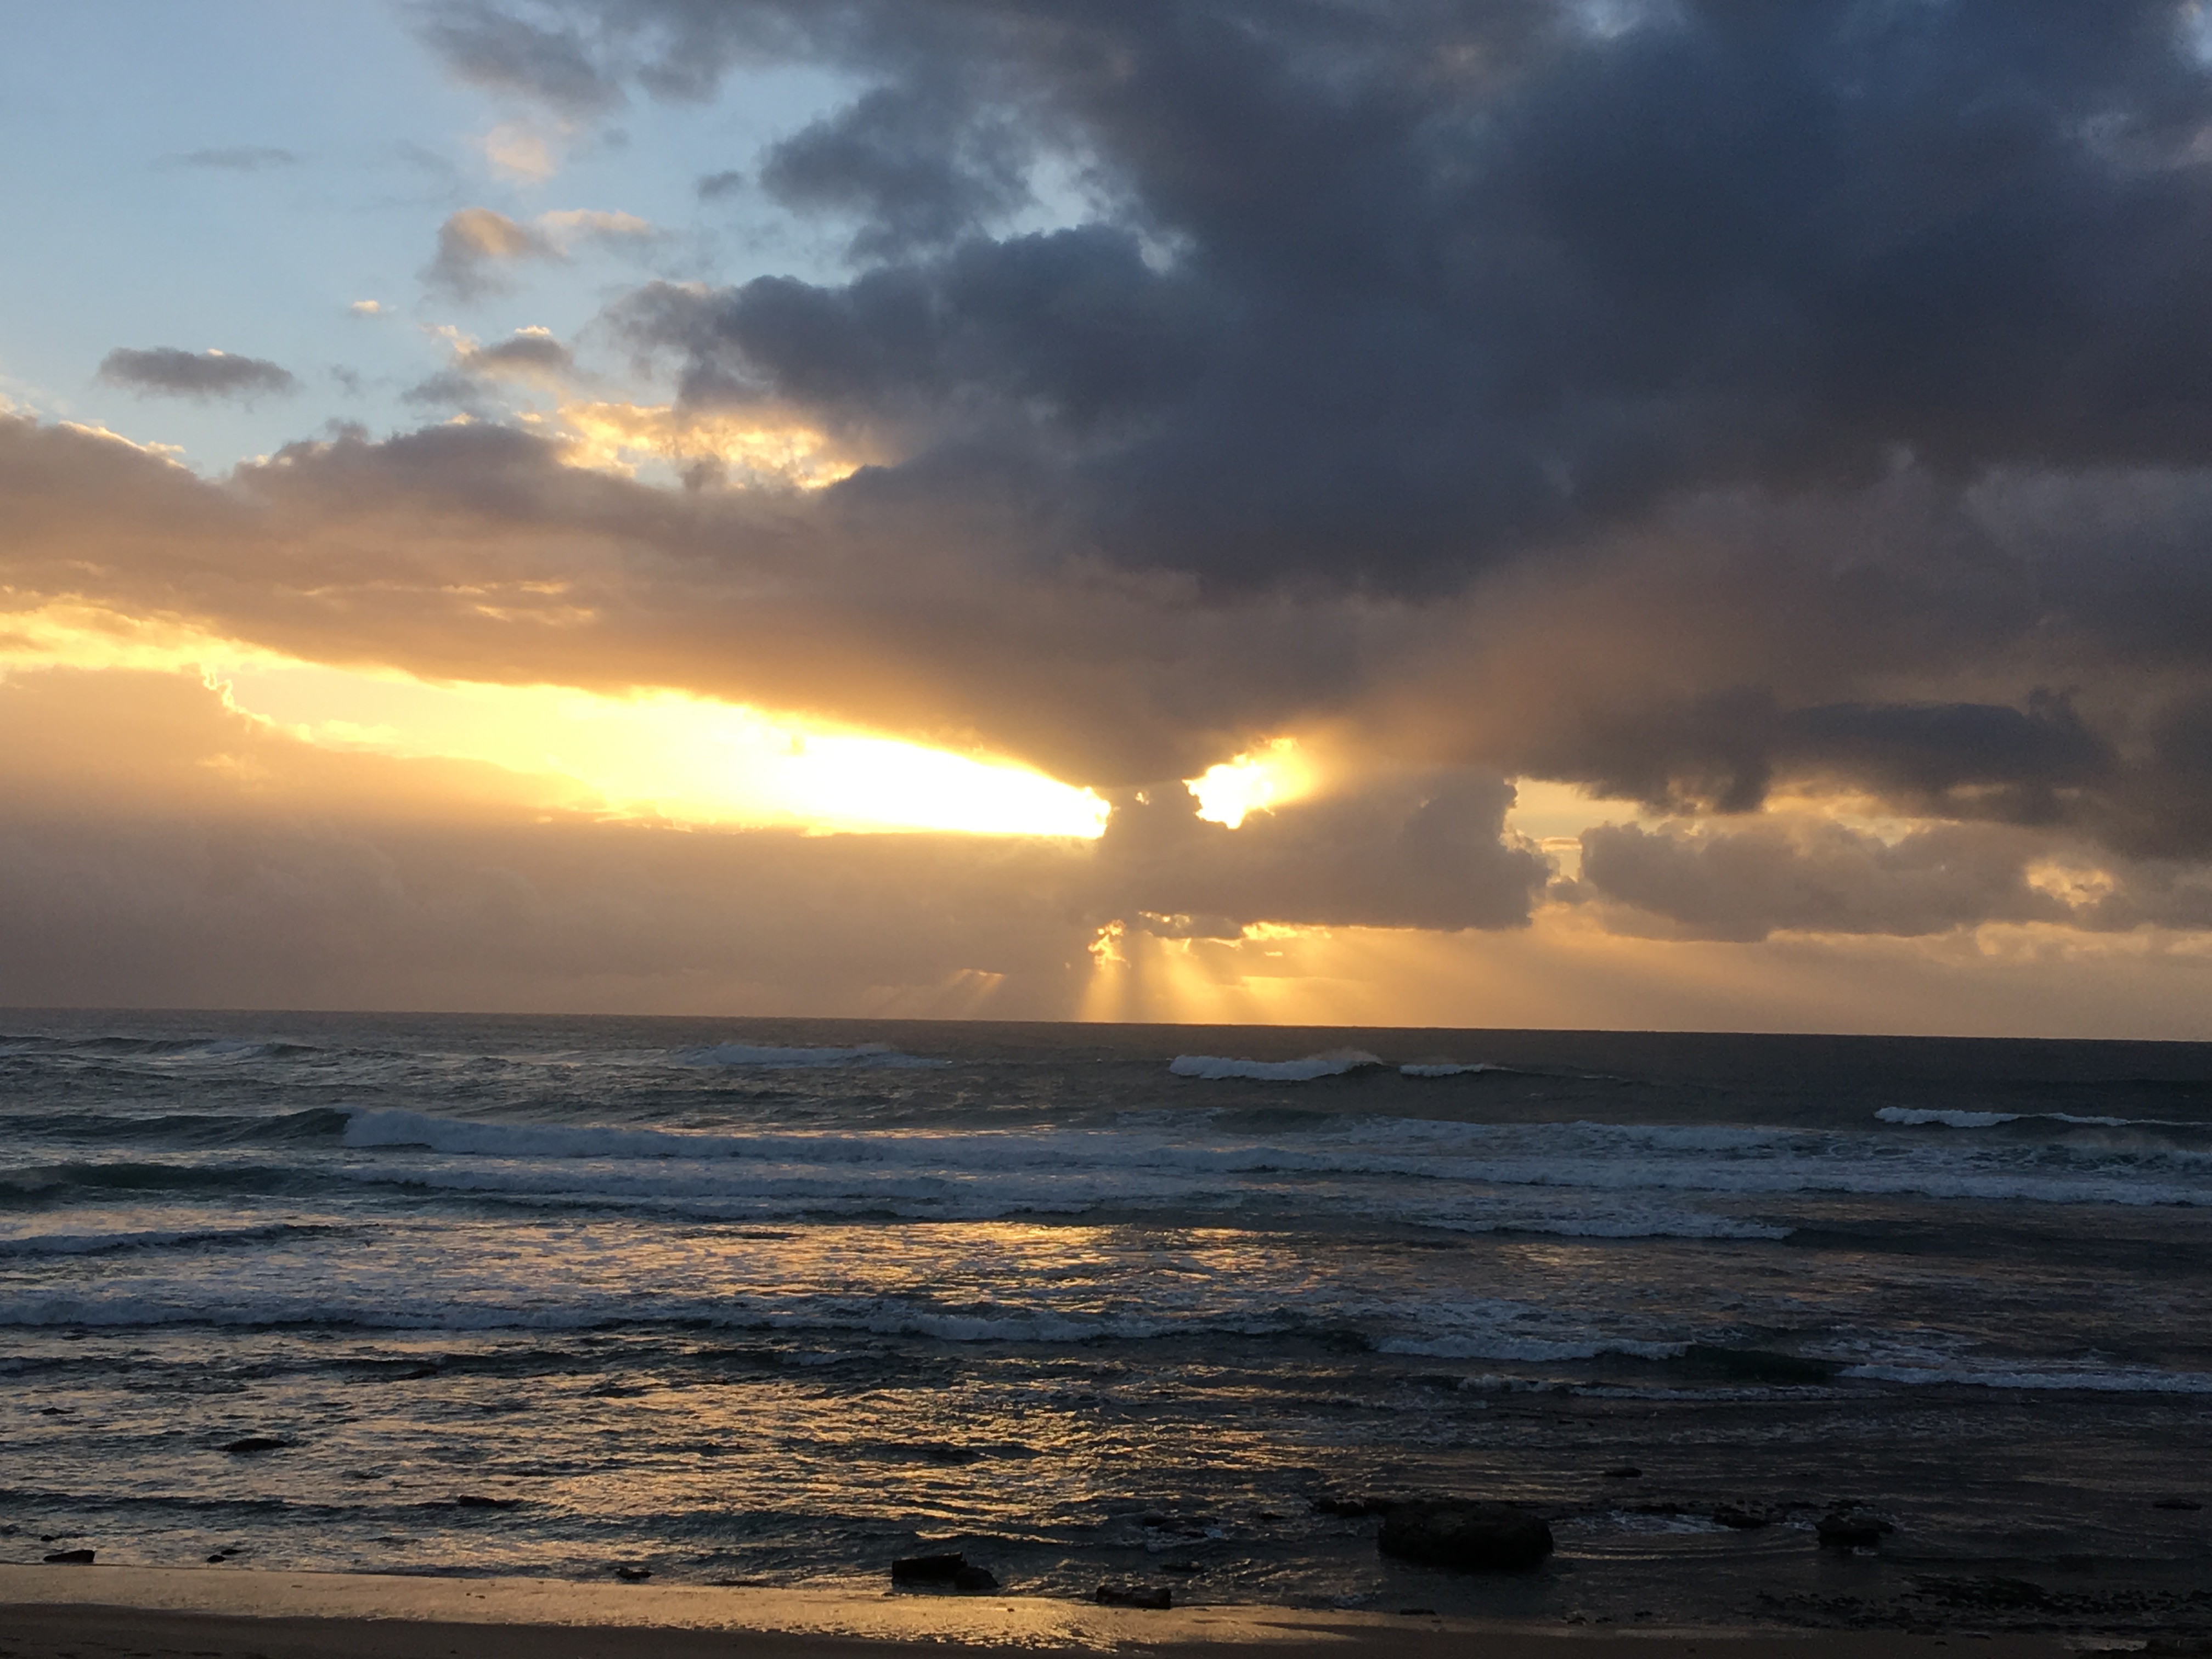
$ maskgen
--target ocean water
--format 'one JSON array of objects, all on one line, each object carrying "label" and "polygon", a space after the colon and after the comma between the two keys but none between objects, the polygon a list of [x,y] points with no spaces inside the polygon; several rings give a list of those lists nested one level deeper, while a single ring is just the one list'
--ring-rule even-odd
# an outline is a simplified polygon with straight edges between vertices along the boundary
[{"label": "ocean water", "polygon": [[[1025,1594],[1086,1595],[1105,1577],[1170,1585],[1181,1601],[1257,1601],[1567,1620],[2212,1626],[2212,1046],[1405,1030],[1303,1031],[929,1023],[13,1012],[0,1016],[0,1560],[90,1547],[103,1562],[599,1577],[626,1564],[666,1581],[881,1585],[893,1557],[957,1547]],[[1421,1493],[1507,1498],[1547,1514],[1559,1553],[1530,1575],[1462,1577],[1387,1562],[1356,1499]],[[1840,1502],[1871,1506],[1896,1528],[1874,1553],[1820,1549],[1813,1522]]]}]

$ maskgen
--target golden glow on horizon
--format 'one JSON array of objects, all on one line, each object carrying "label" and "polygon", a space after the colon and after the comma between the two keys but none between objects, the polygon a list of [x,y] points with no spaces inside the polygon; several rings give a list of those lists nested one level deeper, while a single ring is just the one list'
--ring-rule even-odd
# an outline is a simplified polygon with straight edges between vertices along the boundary
[{"label": "golden glow on horizon", "polygon": [[1185,787],[1199,802],[1198,817],[1236,830],[1250,812],[1293,802],[1312,793],[1319,781],[1316,771],[1292,738],[1277,738],[1212,767],[1197,778],[1184,781]]},{"label": "golden glow on horizon", "polygon": [[0,617],[0,672],[44,667],[199,672],[240,711],[319,746],[407,757],[473,760],[567,782],[562,794],[606,816],[713,826],[796,826],[819,831],[944,831],[1092,839],[1102,834],[1110,807],[1096,794],[995,757],[957,753],[671,691],[611,697],[557,686],[426,682],[399,673],[323,666],[170,626],[54,606],[40,612]]}]

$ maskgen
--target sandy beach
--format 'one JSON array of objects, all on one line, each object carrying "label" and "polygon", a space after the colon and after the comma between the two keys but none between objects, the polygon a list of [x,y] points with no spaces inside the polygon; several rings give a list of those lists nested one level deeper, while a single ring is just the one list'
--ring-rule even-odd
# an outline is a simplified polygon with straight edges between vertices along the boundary
[{"label": "sandy beach", "polygon": [[1016,1596],[947,1597],[878,1594],[863,1589],[801,1590],[610,1585],[521,1579],[470,1579],[165,1569],[0,1566],[0,1659],[681,1659],[734,1652],[770,1659],[969,1652],[1291,1656],[1359,1652],[1531,1659],[1884,1659],[1959,1653],[2024,1658],[2085,1652],[2142,1650],[2143,1640],[1953,1632],[1944,1635],[1730,1629],[1567,1631],[1457,1619],[1251,1607],[1201,1607],[1159,1613]]}]

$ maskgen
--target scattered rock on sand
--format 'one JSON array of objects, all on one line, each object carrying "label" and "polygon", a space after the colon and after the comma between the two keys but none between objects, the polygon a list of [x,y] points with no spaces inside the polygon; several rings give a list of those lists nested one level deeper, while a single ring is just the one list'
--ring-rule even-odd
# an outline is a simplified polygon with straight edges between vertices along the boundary
[{"label": "scattered rock on sand", "polygon": [[895,1559],[890,1571],[894,1586],[946,1590],[971,1594],[993,1592],[999,1589],[999,1580],[986,1569],[966,1563],[964,1553],[947,1552]]},{"label": "scattered rock on sand", "polygon": [[1881,1537],[1895,1530],[1892,1523],[1864,1510],[1838,1509],[1822,1516],[1814,1525],[1820,1546],[1840,1550],[1877,1547]]},{"label": "scattered rock on sand", "polygon": [[51,1553],[42,1558],[46,1564],[92,1565],[94,1561],[96,1553],[91,1549],[74,1549]]},{"label": "scattered rock on sand", "polygon": [[289,1443],[280,1438],[264,1436],[248,1436],[224,1444],[218,1449],[224,1452],[234,1455],[251,1454],[285,1448]]},{"label": "scattered rock on sand", "polygon": [[1103,1606],[1162,1610],[1167,1610],[1172,1607],[1172,1592],[1169,1587],[1149,1588],[1104,1582],[1096,1590],[1095,1600]]},{"label": "scattered rock on sand", "polygon": [[1533,1567],[1553,1552],[1554,1542],[1549,1525],[1540,1517],[1509,1504],[1490,1502],[1433,1502],[1396,1505],[1386,1517],[1377,1540],[1381,1553],[1420,1564],[1460,1571],[1512,1571]]}]

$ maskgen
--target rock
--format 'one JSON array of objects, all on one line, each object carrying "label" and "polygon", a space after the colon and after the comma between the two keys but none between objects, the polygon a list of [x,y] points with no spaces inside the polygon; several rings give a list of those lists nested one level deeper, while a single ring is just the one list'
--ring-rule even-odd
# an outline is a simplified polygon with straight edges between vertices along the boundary
[{"label": "rock", "polygon": [[1377,1540],[1382,1553],[1421,1564],[1458,1571],[1513,1571],[1533,1567],[1551,1553],[1555,1546],[1550,1527],[1540,1517],[1508,1504],[1488,1502],[1437,1502],[1396,1505],[1386,1517]]},{"label": "rock", "polygon": [[1167,1610],[1172,1607],[1172,1592],[1169,1587],[1147,1588],[1109,1583],[1101,1583],[1096,1592],[1095,1599],[1100,1605],[1157,1610]]},{"label": "rock", "polygon": [[1640,1478],[1643,1473],[1639,1468],[1635,1466],[1620,1466],[1603,1469],[1601,1475],[1605,1479],[1612,1480]]},{"label": "rock", "polygon": [[205,1558],[206,1562],[210,1564],[220,1564],[225,1562],[228,1558],[223,1554],[220,1553],[210,1555]]},{"label": "rock", "polygon": [[2185,1497],[2169,1496],[2154,1500],[2152,1507],[2160,1510],[2183,1511],[2200,1511],[2203,1506],[2200,1502]]},{"label": "rock", "polygon": [[1890,1522],[1869,1513],[1858,1510],[1834,1510],[1822,1516],[1814,1525],[1820,1546],[1840,1550],[1877,1547],[1881,1537],[1895,1530]]},{"label": "rock", "polygon": [[966,1563],[963,1552],[933,1553],[894,1560],[890,1575],[895,1586],[952,1590],[965,1594],[990,1593],[999,1589],[999,1580],[986,1569]]},{"label": "rock", "polygon": [[72,1549],[47,1553],[42,1559],[46,1564],[92,1565],[95,1558],[95,1552],[91,1549]]},{"label": "rock", "polygon": [[1174,1559],[1160,1562],[1158,1565],[1160,1571],[1182,1576],[1196,1575],[1204,1569],[1198,1561],[1183,1559]]},{"label": "rock", "polygon": [[230,1455],[245,1455],[285,1448],[289,1443],[281,1438],[262,1436],[248,1436],[222,1445],[219,1449]]},{"label": "rock", "polygon": [[465,1509],[484,1509],[502,1510],[518,1507],[522,1500],[514,1498],[496,1498],[477,1495],[457,1495],[452,1501],[456,1507]]},{"label": "rock", "polygon": [[1844,1369],[1844,1361],[1811,1358],[1762,1350],[1731,1348],[1715,1345],[1691,1344],[1685,1350],[1679,1362],[1692,1370],[1747,1382],[1789,1385],[1810,1385],[1827,1382]]},{"label": "rock", "polygon": [[1395,1500],[1376,1498],[1325,1495],[1311,1501],[1311,1512],[1349,1518],[1359,1518],[1388,1513],[1398,1505]]},{"label": "rock", "polygon": [[647,1566],[628,1564],[617,1564],[613,1569],[614,1576],[623,1582],[632,1583],[642,1582],[653,1577],[652,1570]]},{"label": "rock", "polygon": [[1742,1530],[1762,1528],[1771,1524],[1771,1518],[1734,1505],[1722,1504],[1711,1511],[1710,1518],[1714,1523],[1731,1529]]}]

